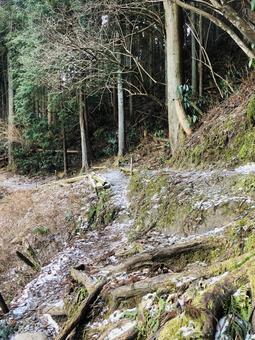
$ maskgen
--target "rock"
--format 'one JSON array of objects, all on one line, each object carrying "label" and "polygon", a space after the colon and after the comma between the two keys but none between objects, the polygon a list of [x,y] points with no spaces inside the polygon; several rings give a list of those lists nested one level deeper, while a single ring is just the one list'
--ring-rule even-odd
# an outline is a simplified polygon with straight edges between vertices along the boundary
[{"label": "rock", "polygon": [[100,336],[98,340],[125,340],[129,339],[134,338],[137,331],[136,327],[137,325],[136,321],[128,321],[124,320],[114,325]]},{"label": "rock", "polygon": [[48,340],[48,337],[43,333],[19,333],[21,334],[17,334],[11,339],[14,340]]},{"label": "rock", "polygon": [[67,312],[65,308],[64,301],[60,301],[56,303],[51,305],[48,305],[43,309],[42,314],[50,314],[52,316],[66,316],[67,314]]}]

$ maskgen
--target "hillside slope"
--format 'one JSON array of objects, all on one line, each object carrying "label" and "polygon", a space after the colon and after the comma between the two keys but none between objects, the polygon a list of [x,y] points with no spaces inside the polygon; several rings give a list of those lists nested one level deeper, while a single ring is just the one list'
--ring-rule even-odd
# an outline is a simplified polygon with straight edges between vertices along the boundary
[{"label": "hillside slope", "polygon": [[[254,339],[255,327],[254,313],[255,289],[254,275],[255,243],[255,164],[238,165],[255,160],[254,93],[254,74],[237,93],[209,113],[200,127],[185,144],[180,147],[179,154],[172,158],[170,164],[176,167],[203,167],[207,169],[172,170],[163,163],[164,169],[144,170],[160,163],[159,152],[165,152],[157,146],[152,156],[149,146],[145,157],[138,162],[138,157],[145,150],[137,149],[134,174],[130,177],[115,169],[101,170],[80,178],[33,184],[20,181],[20,190],[16,191],[15,181],[3,181],[0,217],[0,230],[4,232],[0,271],[1,289],[10,307],[10,313],[5,316],[0,315],[0,339],[9,340],[9,332],[16,333],[18,340],[28,331],[33,333],[32,339],[38,340],[41,331],[45,339],[110,340],[153,340]],[[15,258],[15,249],[24,251],[27,240],[38,255],[39,265],[34,272]],[[99,188],[90,182],[96,174],[104,184]],[[157,154],[157,163],[151,160]]]},{"label": "hillside slope", "polygon": [[254,71],[250,76],[241,86],[239,90],[219,105],[212,109],[204,118],[201,125],[185,143],[179,147],[174,157],[170,160],[170,165],[181,168],[217,166],[234,166],[238,164],[244,164],[255,159],[255,75]]}]

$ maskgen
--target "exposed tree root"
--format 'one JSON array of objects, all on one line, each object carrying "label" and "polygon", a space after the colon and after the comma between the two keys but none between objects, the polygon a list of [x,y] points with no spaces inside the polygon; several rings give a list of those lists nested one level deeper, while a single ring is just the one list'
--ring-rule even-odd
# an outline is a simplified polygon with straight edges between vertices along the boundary
[{"label": "exposed tree root", "polygon": [[69,335],[76,327],[80,325],[80,323],[88,319],[90,312],[93,307],[94,302],[95,302],[101,293],[102,290],[107,282],[107,280],[104,280],[98,284],[95,289],[91,292],[87,298],[79,307],[77,311],[71,319],[67,321],[59,335],[54,339],[57,340],[66,340]]},{"label": "exposed tree root", "polygon": [[7,314],[9,311],[9,309],[1,293],[0,294],[0,307],[2,310],[3,314]]},{"label": "exposed tree root", "polygon": [[141,253],[129,258],[123,263],[114,267],[108,267],[112,274],[126,271],[133,271],[142,267],[156,263],[163,263],[167,261],[167,259],[185,254],[196,251],[203,250],[207,250],[211,248],[215,247],[215,242],[209,237],[199,240],[192,240],[188,242],[182,243],[184,244],[173,245],[169,247],[165,248],[154,249],[154,250]]}]

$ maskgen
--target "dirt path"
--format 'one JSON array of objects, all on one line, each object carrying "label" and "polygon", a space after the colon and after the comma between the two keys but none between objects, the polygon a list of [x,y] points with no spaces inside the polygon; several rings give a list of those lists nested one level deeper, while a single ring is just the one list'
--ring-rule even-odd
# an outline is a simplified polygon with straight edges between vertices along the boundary
[{"label": "dirt path", "polygon": [[101,231],[91,231],[87,232],[85,237],[74,242],[72,246],[66,248],[54,257],[50,264],[42,268],[39,275],[25,287],[21,295],[14,299],[11,305],[11,310],[10,317],[18,322],[19,328],[19,332],[30,331],[41,331],[45,333],[50,337],[54,336],[58,331],[58,327],[49,314],[46,314],[42,311],[49,305],[55,304],[62,300],[65,292],[69,284],[69,273],[71,266],[79,264],[84,264],[88,272],[94,280],[106,274],[104,270],[105,266],[116,264],[118,261],[115,255],[117,251],[124,248],[127,244],[126,233],[132,223],[128,209],[129,204],[127,196],[128,181],[127,177],[120,172],[112,170],[102,174],[111,185],[112,197],[113,204],[119,208],[119,214],[116,220]]},{"label": "dirt path", "polygon": [[53,177],[43,178],[33,178],[29,179],[29,178],[23,176],[13,175],[3,170],[0,170],[0,188],[2,188],[6,190],[11,193],[12,192],[23,190],[29,190],[36,189],[41,185],[49,182],[53,180]]},{"label": "dirt path", "polygon": [[[19,332],[34,332],[43,331],[50,339],[59,332],[59,326],[46,311],[47,307],[59,304],[61,305],[67,290],[70,286],[70,267],[80,264],[85,266],[86,273],[90,276],[92,280],[96,280],[104,276],[108,273],[105,268],[110,265],[116,265],[120,260],[119,254],[129,247],[127,235],[134,222],[130,215],[128,193],[128,186],[129,180],[122,172],[115,170],[109,170],[101,173],[111,185],[110,189],[112,194],[112,204],[116,206],[119,210],[117,218],[104,229],[97,231],[89,230],[82,236],[77,236],[72,243],[67,241],[61,251],[55,250],[55,254],[50,263],[42,268],[38,276],[25,286],[23,291],[12,301],[10,314],[9,318],[17,323]],[[160,246],[168,246],[174,243],[179,243],[199,237],[221,234],[223,229],[219,227],[204,234],[204,235],[181,238],[174,235],[168,235],[154,231],[149,232],[145,239],[144,249],[154,249]],[[36,183],[24,183],[18,178],[13,179],[3,179],[4,187],[15,192],[21,188],[25,191],[37,189]],[[204,172],[194,172],[177,173],[186,181],[192,181],[196,182],[198,178],[204,178],[205,180],[214,173],[210,171]],[[237,173],[242,175],[255,174],[255,165],[249,165],[232,171],[224,171],[225,176],[231,176]],[[76,192],[79,187],[82,191],[87,180],[84,180],[72,186],[72,190]],[[175,172],[166,169],[165,172],[171,176],[175,176]],[[82,208],[83,210],[88,208],[89,204],[88,202]],[[142,273],[140,278],[144,279],[147,276]],[[62,189],[66,192],[61,194],[67,195],[66,189]],[[50,189],[54,191],[58,186]],[[44,192],[47,198],[48,191]]]}]

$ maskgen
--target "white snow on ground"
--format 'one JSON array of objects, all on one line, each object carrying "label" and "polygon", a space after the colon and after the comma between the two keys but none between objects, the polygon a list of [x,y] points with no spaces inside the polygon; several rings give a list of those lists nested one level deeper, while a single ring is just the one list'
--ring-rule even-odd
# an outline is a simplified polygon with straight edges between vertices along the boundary
[{"label": "white snow on ground", "polygon": [[[16,320],[20,320],[20,331],[42,331],[47,334],[50,338],[56,334],[57,330],[57,324],[47,315],[40,315],[40,311],[47,305],[52,303],[56,303],[62,299],[68,284],[68,274],[71,266],[81,263],[90,266],[94,268],[93,275],[96,279],[105,274],[103,269],[110,264],[116,264],[118,261],[115,252],[127,246],[127,232],[132,225],[133,221],[129,214],[128,185],[129,179],[124,174],[117,170],[109,170],[101,173],[111,185],[112,197],[113,202],[120,210],[119,215],[116,220],[103,230],[97,231],[88,231],[83,239],[75,241],[73,245],[65,249],[56,256],[49,265],[42,268],[38,276],[26,286],[21,295],[15,298],[12,303],[10,317]],[[223,226],[200,235],[193,235],[187,238],[181,238],[175,235],[161,235],[153,230],[151,233],[152,237],[144,249],[150,249],[156,246],[164,246],[186,241],[195,238],[221,234],[227,226]],[[163,170],[171,176],[180,175],[184,181],[193,181],[197,178],[205,177],[206,178],[212,175],[214,171],[194,172],[189,172],[177,173],[169,169]],[[238,168],[232,171],[222,171],[221,175],[233,175],[237,173],[246,174],[255,173],[255,164],[251,164],[246,166]],[[29,189],[36,188],[36,184],[26,183],[22,185],[10,179],[1,184],[7,187]],[[116,334],[112,334],[112,340]],[[232,197],[232,200],[237,198]]]},{"label": "white snow on ground", "polygon": [[255,175],[255,163],[249,163],[243,166],[241,166],[235,169],[235,172],[241,174],[250,174],[254,173]]},{"label": "white snow on ground", "polygon": [[98,277],[104,274],[104,265],[115,264],[119,261],[114,255],[107,255],[125,246],[127,242],[127,231],[131,226],[133,221],[129,216],[128,210],[129,204],[127,195],[128,189],[128,179],[125,175],[118,171],[112,170],[102,174],[111,185],[113,204],[120,209],[120,221],[117,219],[103,230],[87,232],[85,238],[76,241],[72,246],[65,249],[56,256],[49,265],[41,268],[40,274],[25,287],[21,295],[12,300],[10,317],[16,320],[20,320],[20,331],[43,331],[50,337],[55,336],[57,329],[56,324],[46,315],[41,315],[37,312],[42,310],[46,305],[58,302],[62,297],[65,291],[67,284],[68,274],[71,267],[80,263],[95,267],[94,277]]}]

